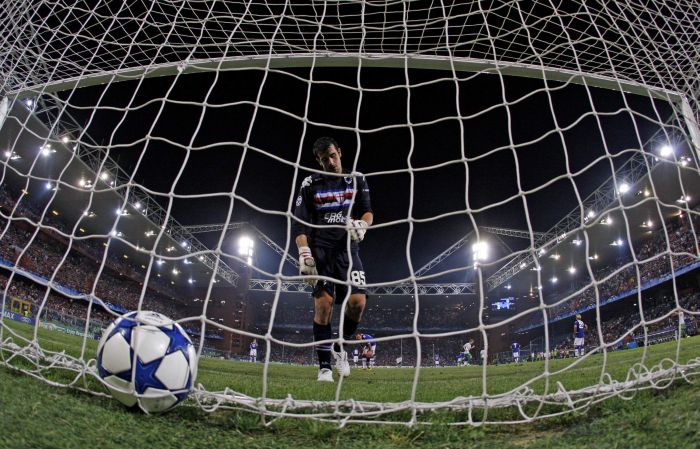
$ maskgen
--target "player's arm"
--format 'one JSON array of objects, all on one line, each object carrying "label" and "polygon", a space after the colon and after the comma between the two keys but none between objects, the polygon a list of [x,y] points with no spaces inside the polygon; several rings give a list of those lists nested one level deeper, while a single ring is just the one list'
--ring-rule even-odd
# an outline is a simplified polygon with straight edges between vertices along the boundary
[{"label": "player's arm", "polygon": [[374,216],[372,211],[369,193],[369,188],[363,175],[356,178],[356,192],[353,205],[352,216],[359,217],[361,218],[352,220],[350,224],[350,235],[351,239],[358,242],[363,240],[367,228],[372,225]]},{"label": "player's arm", "polygon": [[311,177],[307,177],[302,183],[296,202],[294,214],[295,219],[292,224],[293,231],[299,254],[300,275],[310,276],[304,280],[312,286],[316,284],[316,279],[312,277],[317,275],[316,265],[309,244],[308,238],[309,226],[306,224],[311,222],[312,218],[307,205],[308,203],[307,196],[311,181]]}]

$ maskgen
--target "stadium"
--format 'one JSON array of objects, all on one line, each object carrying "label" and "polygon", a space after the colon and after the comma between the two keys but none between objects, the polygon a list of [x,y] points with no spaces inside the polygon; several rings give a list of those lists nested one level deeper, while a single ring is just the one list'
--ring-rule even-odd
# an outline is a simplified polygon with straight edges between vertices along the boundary
[{"label": "stadium", "polygon": [[[664,434],[675,447],[690,447],[699,430],[677,427],[693,419],[700,365],[700,268],[699,83],[697,5],[606,5],[503,2],[491,6],[424,2],[309,2],[305,4],[221,2],[131,2],[119,4],[11,3],[0,9],[10,30],[1,47],[0,110],[0,287],[3,291],[0,343],[1,418],[14,429],[34,425],[31,401],[43,403],[39,417],[56,427],[35,439],[15,430],[0,431],[0,447],[88,445],[51,417],[66,409],[89,429],[112,427],[105,447],[215,444],[237,447],[258,436],[260,447],[463,447],[507,447],[519,431],[533,436],[511,444],[532,448],[546,440],[558,448],[593,425],[614,427],[637,416],[643,422],[627,429],[637,447],[651,447]],[[358,246],[366,280],[346,275],[326,281],[366,291],[367,303],[357,330],[377,344],[370,363],[351,358],[363,343],[343,334],[351,294],[338,300],[331,317],[332,340],[349,352],[351,375],[318,383],[319,357],[312,289],[297,257],[295,201],[305,178],[324,174],[310,149],[321,135],[338,141],[348,185],[366,178],[375,218]],[[145,415],[120,405],[104,374],[102,351],[118,318],[140,310],[158,312],[181,326],[196,352],[181,406],[165,415]],[[301,224],[316,229],[343,229],[348,250],[354,245],[348,225]],[[612,430],[599,434],[600,447],[615,447],[623,436]],[[648,424],[668,406],[681,417]]]}]

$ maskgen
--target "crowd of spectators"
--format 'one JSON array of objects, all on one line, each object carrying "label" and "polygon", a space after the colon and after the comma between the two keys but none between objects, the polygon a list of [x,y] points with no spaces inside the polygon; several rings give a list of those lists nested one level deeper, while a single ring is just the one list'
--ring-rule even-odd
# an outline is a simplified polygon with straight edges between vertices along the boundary
[{"label": "crowd of spectators", "polygon": [[577,295],[570,292],[551,298],[545,298],[545,302],[552,304],[558,302],[563,298],[572,296],[565,301],[549,309],[550,319],[555,319],[561,316],[569,315],[579,310],[596,304],[596,289],[601,302],[613,297],[622,295],[626,292],[634,291],[638,286],[643,286],[650,281],[671,275],[671,261],[674,271],[699,260],[700,250],[694,237],[694,230],[700,229],[700,222],[694,214],[691,221],[682,215],[668,223],[668,233],[660,232],[653,233],[650,239],[635,243],[636,257],[639,262],[639,279],[630,254],[624,256],[613,264],[595,270],[594,275],[598,281],[604,280],[595,287],[590,285]]},{"label": "crowd of spectators", "polygon": [[[143,290],[144,272],[123,259],[108,253],[105,259],[106,240],[102,238],[70,240],[61,234],[71,232],[61,221],[47,213],[41,221],[43,227],[36,227],[32,223],[17,217],[23,217],[35,222],[40,221],[42,212],[26,196],[17,204],[22,195],[7,184],[0,185],[0,243],[0,262],[8,268],[0,272],[0,281],[3,292],[8,286],[6,303],[14,298],[27,301],[31,304],[30,315],[34,317],[41,308],[45,314],[41,319],[69,321],[85,320],[90,299],[98,299],[92,308],[90,320],[96,323],[111,321],[115,316],[138,308],[156,311],[174,319],[187,317],[186,304],[176,290],[153,275],[149,280],[147,288]],[[221,330],[213,327],[206,334],[220,338]],[[21,269],[11,276],[12,266]],[[51,288],[45,286],[50,282]]]}]

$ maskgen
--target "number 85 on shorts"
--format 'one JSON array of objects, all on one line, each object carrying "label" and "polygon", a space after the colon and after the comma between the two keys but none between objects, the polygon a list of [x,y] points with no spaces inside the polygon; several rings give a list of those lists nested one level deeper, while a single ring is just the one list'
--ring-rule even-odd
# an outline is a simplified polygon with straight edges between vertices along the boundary
[{"label": "number 85 on shorts", "polygon": [[362,286],[366,285],[365,272],[363,271],[351,271],[350,274],[350,278],[351,282],[355,285]]}]

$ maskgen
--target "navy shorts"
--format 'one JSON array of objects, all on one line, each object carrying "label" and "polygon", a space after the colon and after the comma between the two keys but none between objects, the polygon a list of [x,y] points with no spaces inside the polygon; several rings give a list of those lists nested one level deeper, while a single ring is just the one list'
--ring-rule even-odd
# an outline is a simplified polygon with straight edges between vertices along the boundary
[{"label": "navy shorts", "polygon": [[[350,289],[351,294],[359,293],[366,294],[364,287],[366,283],[364,270],[359,255],[358,248],[351,248],[352,268],[350,272],[350,263],[346,247],[338,248],[329,248],[320,246],[312,247],[312,252],[314,257],[319,275],[325,276],[336,279],[342,282],[349,279],[352,284]],[[321,291],[325,291],[335,298],[335,303],[340,305],[343,301],[347,293],[347,285],[340,283],[335,283],[325,280],[319,280],[313,290],[313,296],[316,297],[320,296]]]}]

